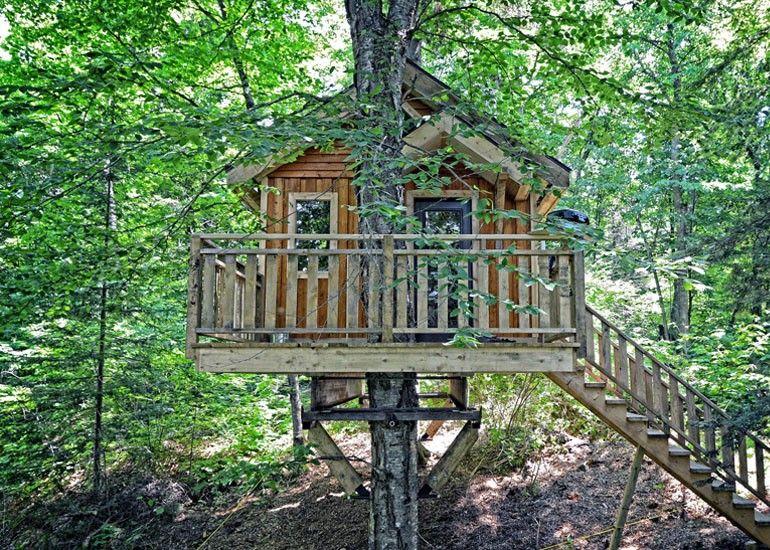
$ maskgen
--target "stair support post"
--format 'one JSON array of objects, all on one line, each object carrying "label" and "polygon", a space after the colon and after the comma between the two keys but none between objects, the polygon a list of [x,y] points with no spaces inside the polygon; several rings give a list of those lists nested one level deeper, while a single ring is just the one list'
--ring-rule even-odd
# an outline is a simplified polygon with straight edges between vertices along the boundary
[{"label": "stair support post", "polygon": [[609,547],[609,550],[618,550],[621,541],[624,528],[627,520],[628,514],[637,483],[638,477],[642,466],[645,453],[642,447],[638,446],[636,450],[625,489],[621,504]]}]

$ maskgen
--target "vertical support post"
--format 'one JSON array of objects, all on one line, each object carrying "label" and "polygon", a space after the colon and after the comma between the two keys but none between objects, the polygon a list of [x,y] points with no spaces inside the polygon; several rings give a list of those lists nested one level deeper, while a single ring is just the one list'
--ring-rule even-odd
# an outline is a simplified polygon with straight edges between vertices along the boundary
[{"label": "vertical support post", "polygon": [[609,550],[618,550],[622,537],[623,532],[641,468],[643,463],[644,455],[644,451],[640,445],[636,450],[625,489],[617,519],[609,547]]},{"label": "vertical support post", "polygon": [[188,297],[186,339],[186,357],[193,360],[195,356],[194,344],[198,344],[197,328],[199,327],[200,311],[201,277],[201,260],[200,256],[201,240],[199,236],[193,236],[191,241],[190,252],[190,259],[188,275]]},{"label": "vertical support post", "polygon": [[571,282],[571,286],[573,293],[573,301],[572,301],[574,325],[576,329],[576,340],[579,345],[577,352],[578,358],[584,358],[587,354],[588,339],[593,340],[593,329],[592,324],[589,328],[586,323],[587,319],[587,313],[585,301],[585,276],[584,255],[582,251],[575,251],[574,256]]}]

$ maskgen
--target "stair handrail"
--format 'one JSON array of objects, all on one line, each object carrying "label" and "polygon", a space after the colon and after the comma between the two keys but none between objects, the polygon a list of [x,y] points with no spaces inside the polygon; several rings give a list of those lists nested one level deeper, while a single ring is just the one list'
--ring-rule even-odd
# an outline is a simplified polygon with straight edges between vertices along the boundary
[{"label": "stair handrail", "polygon": [[[653,397],[647,395],[647,383],[645,379],[644,396],[611,372],[617,362],[616,355],[618,345],[611,341],[613,360],[609,368],[601,364],[602,357],[595,359],[596,353],[588,353],[584,360],[585,364],[597,370],[605,380],[609,380],[617,386],[616,394],[628,394],[631,398],[630,407],[638,413],[652,417],[668,433],[673,430],[679,443],[691,450],[697,458],[709,465],[721,479],[731,485],[738,483],[763,502],[770,506],[764,479],[764,456],[770,449],[759,437],[744,429],[737,429],[736,433],[754,443],[757,481],[756,486],[752,485],[748,475],[745,442],[739,452],[740,466],[745,476],[735,474],[734,451],[721,442],[722,460],[716,457],[716,427],[720,427],[723,439],[727,434],[725,424],[731,420],[729,415],[705,395],[673,370],[670,366],[656,358],[638,343],[591,307],[586,304],[587,316],[586,330],[591,325],[591,333],[585,335],[592,351],[594,333],[603,338],[602,331],[597,331],[593,325],[592,319],[596,319],[641,355],[666,374],[669,381],[659,380],[660,385],[666,389],[666,396],[676,389],[676,397],[671,396],[664,407],[666,411],[671,411],[675,399],[687,403],[687,414],[703,415],[705,425],[706,419],[715,426],[704,434],[708,440],[705,448],[699,441],[694,440],[689,426],[684,420],[684,410],[681,402],[677,405],[682,419],[680,427],[656,408]],[[636,358],[630,359],[630,354],[626,354],[629,359],[627,364],[629,380],[638,380],[637,374],[632,369],[642,367],[644,376],[654,377],[654,373],[646,368],[643,361],[639,365]],[[700,401],[699,407],[687,398],[688,393]],[[680,393],[680,388],[685,390],[684,394]]]}]

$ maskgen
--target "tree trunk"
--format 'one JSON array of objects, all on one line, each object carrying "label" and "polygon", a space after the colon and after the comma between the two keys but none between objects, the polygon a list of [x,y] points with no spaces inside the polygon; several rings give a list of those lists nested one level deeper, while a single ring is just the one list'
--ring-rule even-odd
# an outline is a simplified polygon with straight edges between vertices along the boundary
[{"label": "tree trunk", "polygon": [[289,375],[288,379],[291,409],[293,440],[293,445],[295,449],[298,447],[305,445],[305,441],[302,428],[301,413],[302,408],[299,381],[298,375]]},{"label": "tree trunk", "polygon": [[[92,488],[94,496],[99,496],[102,490],[104,473],[102,466],[103,451],[102,446],[102,430],[105,362],[106,356],[106,340],[108,293],[108,284],[106,278],[100,282],[98,348],[96,360],[94,423],[93,440],[93,484]],[[109,159],[104,169],[105,181],[105,203],[104,236],[105,258],[110,242],[111,233],[115,230],[114,199],[112,163]]]},{"label": "tree trunk", "polygon": [[[670,162],[671,178],[673,182],[672,189],[672,197],[674,220],[674,243],[673,247],[674,259],[680,259],[685,257],[687,253],[687,241],[688,233],[687,218],[690,213],[690,209],[685,199],[683,187],[681,183],[680,164],[680,153],[681,145],[677,127],[673,127],[670,142]],[[671,334],[673,340],[682,336],[689,333],[690,325],[690,306],[689,293],[685,287],[684,277],[688,275],[686,267],[676,270],[677,277],[673,283],[673,294],[670,317],[675,334]],[[673,105],[679,105],[681,97],[681,76],[673,25],[669,24],[667,47],[673,86],[672,101]]]},{"label": "tree trunk", "polygon": [[[403,422],[392,420],[370,423],[372,446],[372,472],[369,541],[370,550],[391,550],[414,549],[418,547],[417,495],[418,491],[417,472],[417,421]],[[405,378],[401,374],[379,375],[369,376],[368,385],[372,407],[393,407],[414,406],[417,402],[417,393],[414,374]]]},{"label": "tree trunk", "polygon": [[[368,142],[351,144],[361,151],[355,181],[359,231],[363,234],[387,234],[393,232],[395,220],[384,214],[381,206],[395,206],[399,204],[400,155],[403,133],[402,91],[403,73],[417,15],[418,0],[393,0],[386,6],[375,0],[345,0],[346,12],[351,31],[355,68],[355,84],[357,103],[360,109],[356,121],[361,136],[370,136]],[[370,422],[373,455],[369,540],[370,550],[404,550],[417,548],[417,462],[416,453],[417,423],[392,421]],[[394,375],[374,374],[367,377],[371,407],[377,408],[418,407],[415,375]],[[370,255],[369,269],[381,269],[381,256]],[[373,241],[363,241],[367,249],[379,246]]]}]

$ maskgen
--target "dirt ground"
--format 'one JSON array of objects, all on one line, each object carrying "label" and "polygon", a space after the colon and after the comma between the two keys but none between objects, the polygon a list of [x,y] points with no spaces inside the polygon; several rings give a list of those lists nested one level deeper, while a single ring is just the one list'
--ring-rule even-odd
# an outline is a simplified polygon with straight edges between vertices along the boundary
[{"label": "dirt ground", "polygon": [[[607,549],[634,452],[633,448],[623,441],[595,444],[568,436],[559,451],[531,462],[522,472],[495,475],[484,471],[490,457],[471,453],[439,498],[420,500],[420,537],[422,549],[488,550]],[[197,548],[215,550],[263,549],[280,550],[359,550],[367,547],[368,502],[345,498],[337,482],[329,476],[326,466],[312,466],[295,487],[278,495],[267,502],[243,501],[231,509],[214,511],[193,506],[182,511],[168,528],[157,534],[156,540],[143,542],[159,548]],[[699,549],[726,550],[743,548],[748,538],[709,508],[649,460],[645,459],[621,548],[628,550],[657,549]],[[366,434],[349,437],[341,446],[346,454],[366,460],[369,450]],[[444,451],[453,434],[446,432],[428,445],[432,451]]]}]

